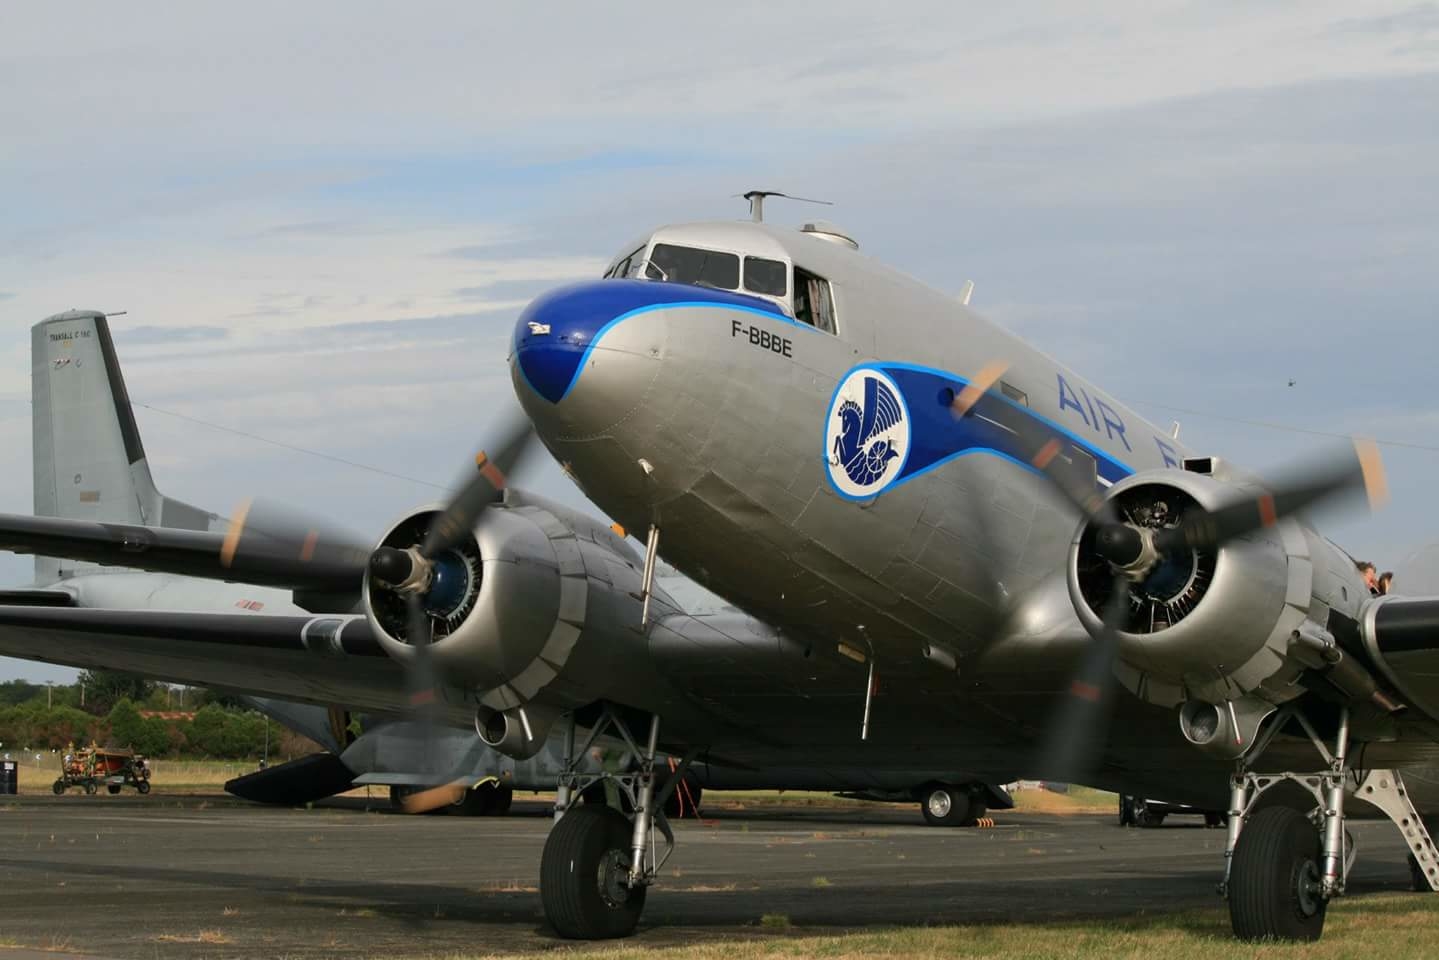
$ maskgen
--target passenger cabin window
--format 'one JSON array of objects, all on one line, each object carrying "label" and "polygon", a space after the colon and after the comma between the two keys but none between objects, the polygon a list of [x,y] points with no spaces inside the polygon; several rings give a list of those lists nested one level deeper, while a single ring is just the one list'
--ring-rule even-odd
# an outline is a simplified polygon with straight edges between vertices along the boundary
[{"label": "passenger cabin window", "polygon": [[733,254],[661,243],[656,243],[652,251],[645,272],[648,279],[707,286],[734,291],[739,288],[740,265],[738,256]]},{"label": "passenger cabin window", "polygon": [[602,278],[622,278],[635,276],[638,272],[645,248],[641,247],[623,256],[614,262],[604,274]]},{"label": "passenger cabin window", "polygon": [[796,266],[794,270],[794,313],[795,319],[829,333],[835,333],[834,309],[830,285],[828,281]]},{"label": "passenger cabin window", "polygon": [[744,257],[744,289],[749,292],[776,297],[784,297],[787,292],[787,268],[784,262],[754,257]]}]

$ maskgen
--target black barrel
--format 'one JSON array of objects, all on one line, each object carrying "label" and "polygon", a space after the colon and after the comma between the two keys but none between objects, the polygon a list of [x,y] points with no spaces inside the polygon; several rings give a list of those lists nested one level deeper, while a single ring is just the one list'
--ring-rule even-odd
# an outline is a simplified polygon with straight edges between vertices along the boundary
[{"label": "black barrel", "polygon": [[0,760],[0,795],[16,795],[18,791],[18,762],[11,760]]}]

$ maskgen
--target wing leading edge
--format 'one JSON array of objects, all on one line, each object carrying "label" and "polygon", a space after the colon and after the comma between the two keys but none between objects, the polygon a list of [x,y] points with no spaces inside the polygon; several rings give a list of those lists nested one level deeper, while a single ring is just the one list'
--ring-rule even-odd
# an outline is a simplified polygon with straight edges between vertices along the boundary
[{"label": "wing leading edge", "polygon": [[121,669],[172,681],[219,687],[249,693],[394,713],[403,707],[405,686],[403,668],[383,652],[364,617],[349,615],[304,616],[96,609],[0,604],[0,654],[84,668]]}]

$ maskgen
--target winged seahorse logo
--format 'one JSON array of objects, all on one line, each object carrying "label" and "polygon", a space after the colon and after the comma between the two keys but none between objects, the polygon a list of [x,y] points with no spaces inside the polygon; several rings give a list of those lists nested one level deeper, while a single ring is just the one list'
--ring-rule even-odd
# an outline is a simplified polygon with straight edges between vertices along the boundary
[{"label": "winged seahorse logo", "polygon": [[884,481],[891,472],[891,461],[902,456],[906,431],[893,429],[904,426],[904,409],[894,390],[878,376],[866,373],[863,377],[863,402],[845,398],[834,413],[839,422],[838,433],[832,437],[830,465],[840,467],[857,492],[869,490]]}]

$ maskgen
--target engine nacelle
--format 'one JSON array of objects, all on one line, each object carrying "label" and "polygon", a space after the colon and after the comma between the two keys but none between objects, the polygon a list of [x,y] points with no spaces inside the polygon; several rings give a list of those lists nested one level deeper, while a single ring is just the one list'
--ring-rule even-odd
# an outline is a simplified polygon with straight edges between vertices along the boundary
[{"label": "engine nacelle", "polygon": [[[643,647],[644,637],[633,629],[639,621],[640,558],[623,540],[604,526],[532,495],[509,489],[503,502],[482,510],[470,536],[452,550],[432,558],[431,579],[421,595],[434,630],[430,653],[445,687],[462,689],[497,749],[512,756],[530,755],[558,712],[591,702],[606,691],[599,685],[625,671],[626,660]],[[371,575],[366,579],[363,606],[385,650],[400,661],[412,660],[405,593]],[[425,507],[396,523],[378,544],[404,551],[422,542],[437,510]]]},{"label": "engine nacelle", "polygon": [[[1304,692],[1295,682],[1313,659],[1308,650],[1297,650],[1298,638],[1326,622],[1331,605],[1351,615],[1362,599],[1349,585],[1356,582],[1352,564],[1332,546],[1290,518],[1212,548],[1199,548],[1163,557],[1141,581],[1129,587],[1129,602],[1119,633],[1117,676],[1134,694],[1149,702],[1170,707],[1191,699],[1216,704],[1251,695],[1269,703],[1282,703]],[[1261,489],[1247,482],[1224,482],[1211,476],[1175,470],[1138,473],[1111,487],[1107,498],[1121,521],[1149,528],[1173,527],[1188,510],[1215,510],[1245,492],[1257,495]],[[1091,635],[1100,633],[1102,611],[1119,574],[1094,549],[1095,525],[1085,523],[1075,535],[1069,554],[1068,587],[1079,618]]]}]

